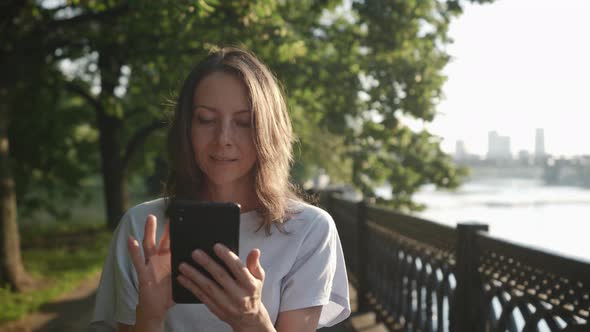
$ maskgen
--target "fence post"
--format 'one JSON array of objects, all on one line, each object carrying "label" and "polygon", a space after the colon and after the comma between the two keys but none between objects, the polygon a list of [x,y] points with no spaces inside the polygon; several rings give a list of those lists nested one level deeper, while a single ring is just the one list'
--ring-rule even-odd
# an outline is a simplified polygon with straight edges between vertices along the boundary
[{"label": "fence post", "polygon": [[479,223],[458,223],[457,228],[456,261],[455,271],[456,287],[450,309],[450,330],[454,332],[477,332],[483,330],[483,321],[484,317],[482,305],[483,290],[478,269],[480,258],[480,253],[476,241],[476,233],[479,231],[488,231],[488,225]]},{"label": "fence post", "polygon": [[336,189],[337,190],[331,189],[327,189],[325,190],[320,190],[319,193],[319,202],[318,202],[328,213],[332,215],[334,210],[334,207],[335,203],[334,203],[336,195],[341,194],[341,191]]},{"label": "fence post", "polygon": [[357,205],[357,263],[356,261],[358,270],[356,271],[358,279],[357,300],[357,311],[361,313],[370,311],[367,295],[368,293],[368,280],[367,276],[368,272],[367,270],[368,266],[367,262],[368,254],[367,227],[367,201],[363,199]]},{"label": "fence post", "polygon": [[323,206],[324,204],[324,206],[328,213],[332,215],[333,214],[334,206],[334,192],[330,191],[322,191],[322,193],[320,196],[320,201]]}]

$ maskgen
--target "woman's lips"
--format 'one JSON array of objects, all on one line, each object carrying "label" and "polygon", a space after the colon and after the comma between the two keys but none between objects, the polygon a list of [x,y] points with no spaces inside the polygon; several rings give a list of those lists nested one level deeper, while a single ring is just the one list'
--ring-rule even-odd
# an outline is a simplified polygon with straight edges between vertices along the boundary
[{"label": "woman's lips", "polygon": [[218,162],[230,162],[238,160],[236,158],[232,158],[219,156],[210,156],[211,159]]}]

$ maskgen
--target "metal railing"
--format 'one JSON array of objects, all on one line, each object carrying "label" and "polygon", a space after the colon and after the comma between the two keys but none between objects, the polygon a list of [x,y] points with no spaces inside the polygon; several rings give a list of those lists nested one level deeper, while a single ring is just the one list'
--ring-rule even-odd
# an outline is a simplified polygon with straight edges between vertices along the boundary
[{"label": "metal railing", "polygon": [[332,193],[321,194],[320,204],[333,216],[337,226],[352,284],[357,288],[358,312],[374,311],[378,319],[392,331],[451,331],[464,332],[487,331],[590,331],[590,264],[519,245],[487,235],[488,226],[481,224],[460,224],[455,228],[363,203],[341,199]]}]

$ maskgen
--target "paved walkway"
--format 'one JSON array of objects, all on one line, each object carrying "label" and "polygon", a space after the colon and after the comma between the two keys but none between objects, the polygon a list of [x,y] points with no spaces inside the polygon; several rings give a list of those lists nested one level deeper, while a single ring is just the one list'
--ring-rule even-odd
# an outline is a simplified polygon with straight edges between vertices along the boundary
[{"label": "paved walkway", "polygon": [[80,287],[50,303],[42,306],[39,311],[27,316],[21,320],[2,324],[0,324],[0,332],[82,332],[87,330],[87,325],[91,318],[94,305],[95,292],[99,281],[100,274],[98,273],[82,283]]}]

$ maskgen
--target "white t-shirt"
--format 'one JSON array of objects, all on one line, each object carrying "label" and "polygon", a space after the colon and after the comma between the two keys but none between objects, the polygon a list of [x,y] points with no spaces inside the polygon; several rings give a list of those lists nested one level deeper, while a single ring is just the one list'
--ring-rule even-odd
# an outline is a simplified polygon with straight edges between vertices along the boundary
[{"label": "white t-shirt", "polygon": [[[334,222],[330,215],[322,209],[297,201],[295,207],[299,212],[283,225],[287,233],[280,232],[273,226],[272,233],[269,237],[263,228],[257,231],[261,218],[255,210],[240,215],[239,257],[244,264],[248,253],[255,248],[261,249],[260,261],[265,273],[265,279],[262,292],[262,301],[274,325],[279,312],[315,306],[323,306],[318,327],[331,326],[347,318],[350,313],[348,283],[344,259],[340,242]],[[133,207],[123,217],[114,234],[108,255],[106,259],[97,293],[94,312],[90,327],[92,331],[116,331],[117,322],[131,325],[135,324],[135,310],[138,300],[138,281],[127,247],[127,237],[132,234],[140,243],[143,238],[145,221],[148,214],[156,215],[158,222],[157,241],[164,230],[165,218],[165,199],[157,199]],[[232,331],[230,327],[211,313],[204,304],[176,304],[167,313],[164,331],[169,332],[197,331],[218,332]]]}]

